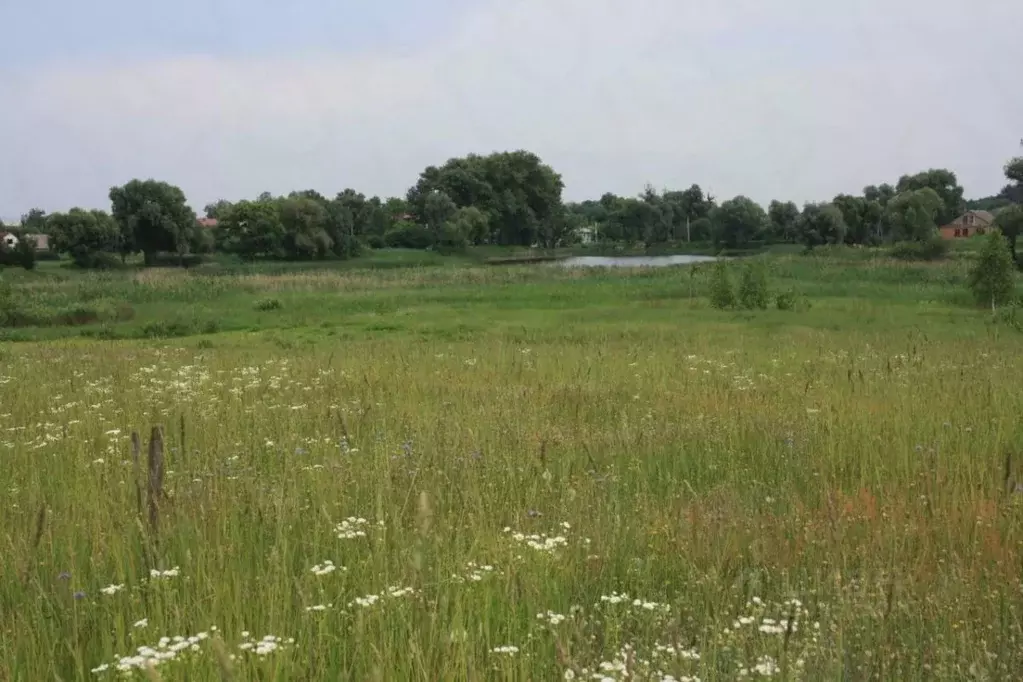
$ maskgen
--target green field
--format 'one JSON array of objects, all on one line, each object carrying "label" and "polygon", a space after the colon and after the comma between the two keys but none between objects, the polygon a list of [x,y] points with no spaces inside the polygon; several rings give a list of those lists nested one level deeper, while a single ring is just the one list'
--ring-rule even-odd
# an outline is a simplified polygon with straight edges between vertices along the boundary
[{"label": "green field", "polygon": [[[484,265],[477,259],[384,252],[335,267],[220,266],[82,274],[53,263],[3,276],[23,323],[0,331],[0,455],[4,464],[0,578],[0,681],[119,679],[118,670],[162,680],[730,680],[765,677],[813,680],[1011,680],[1023,665],[1023,333],[973,305],[965,285],[969,253],[941,263],[900,264],[868,249],[765,255],[773,291],[795,293],[796,310],[719,311],[708,303],[710,269],[572,270],[556,265]],[[151,525],[144,476],[134,469],[130,433],[142,434],[142,470],[152,427],[165,433],[164,488]]]}]

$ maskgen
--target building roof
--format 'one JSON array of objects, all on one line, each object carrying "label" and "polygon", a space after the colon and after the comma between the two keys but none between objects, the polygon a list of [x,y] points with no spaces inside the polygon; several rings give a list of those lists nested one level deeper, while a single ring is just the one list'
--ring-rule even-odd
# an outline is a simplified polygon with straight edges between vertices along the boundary
[{"label": "building roof", "polygon": [[42,251],[49,249],[49,235],[38,233],[31,233],[22,235],[25,239],[34,241],[36,249]]},{"label": "building roof", "polygon": [[207,228],[215,228],[218,224],[218,220],[215,218],[207,218],[199,218],[197,221],[200,226]]}]

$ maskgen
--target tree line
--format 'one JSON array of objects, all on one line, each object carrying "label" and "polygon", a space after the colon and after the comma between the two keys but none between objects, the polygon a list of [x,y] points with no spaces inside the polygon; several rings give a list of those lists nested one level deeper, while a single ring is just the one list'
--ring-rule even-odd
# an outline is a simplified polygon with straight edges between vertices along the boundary
[{"label": "tree line", "polygon": [[937,240],[937,229],[970,208],[996,209],[996,223],[1008,240],[1014,257],[1016,240],[1023,226],[1023,156],[1013,159],[1003,167],[1008,184],[997,196],[968,203],[954,171],[936,168],[899,178],[896,183],[866,186],[859,194],[841,194],[826,202],[797,205],[790,201],[772,201],[766,208],[742,195],[719,202],[696,184],[684,190],[656,190],[650,186],[633,198],[608,193],[595,200],[564,202],[562,177],[533,153],[521,150],[453,158],[440,166],[427,166],[404,197],[381,198],[345,188],[331,199],[314,190],[295,191],[283,197],[264,192],[254,199],[215,202],[204,207],[204,221],[189,207],[182,189],[161,181],[136,179],[109,191],[110,211],[76,208],[52,215],[35,208],[22,218],[21,232],[49,234],[51,247],[83,267],[103,267],[140,253],[147,266],[161,261],[184,264],[210,252],[233,254],[244,259],[311,260],[354,258],[367,248],[400,247],[454,252],[472,245],[537,246],[552,248],[582,242],[655,245],[688,242],[712,243],[721,249],[742,249],[765,243],[800,243],[809,249],[826,244],[875,245],[898,242],[925,245]]}]

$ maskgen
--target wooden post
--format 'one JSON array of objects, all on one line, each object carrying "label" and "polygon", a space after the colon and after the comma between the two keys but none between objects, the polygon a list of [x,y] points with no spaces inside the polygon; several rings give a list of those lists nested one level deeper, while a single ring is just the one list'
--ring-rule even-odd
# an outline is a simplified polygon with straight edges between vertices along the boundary
[{"label": "wooden post", "polygon": [[132,455],[133,465],[133,476],[136,490],[137,510],[138,515],[141,517],[143,510],[142,475],[140,458],[141,456],[141,440],[137,431],[133,430],[131,434]]},{"label": "wooden post", "polygon": [[148,502],[149,520],[150,526],[154,533],[158,530],[159,510],[160,501],[163,497],[164,457],[164,445],[163,430],[161,426],[154,426],[151,433],[148,456]]}]

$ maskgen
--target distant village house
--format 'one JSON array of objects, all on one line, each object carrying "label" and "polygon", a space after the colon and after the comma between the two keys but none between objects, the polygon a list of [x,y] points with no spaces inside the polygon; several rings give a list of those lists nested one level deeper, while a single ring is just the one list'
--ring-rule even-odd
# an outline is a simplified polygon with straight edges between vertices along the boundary
[{"label": "distant village house", "polygon": [[[23,239],[34,245],[36,251],[42,251],[44,252],[49,250],[49,235],[32,233],[22,235]],[[11,249],[15,248],[18,244],[20,240],[14,233],[7,231],[0,231],[0,241],[6,248]]]},{"label": "distant village house", "polygon": [[967,238],[976,235],[983,235],[994,223],[994,217],[990,212],[982,210],[971,210],[960,216],[950,223],[939,228],[940,234],[943,239]]}]

